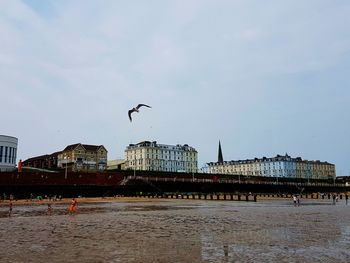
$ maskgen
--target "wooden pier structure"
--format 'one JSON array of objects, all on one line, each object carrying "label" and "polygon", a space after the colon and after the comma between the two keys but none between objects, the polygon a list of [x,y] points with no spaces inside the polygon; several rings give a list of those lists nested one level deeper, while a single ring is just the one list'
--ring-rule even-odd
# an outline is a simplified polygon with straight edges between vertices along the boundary
[{"label": "wooden pier structure", "polygon": [[141,192],[145,195],[172,198],[214,200],[240,200],[253,201],[261,195],[280,195],[289,196],[296,194],[310,197],[323,194],[324,199],[334,193],[345,193],[350,192],[350,185],[343,180],[312,180],[293,178],[249,177],[245,176],[196,173],[185,173],[125,170],[117,170],[119,171],[94,173],[56,171],[48,172],[41,171],[5,172],[0,172],[0,194],[13,194],[20,197],[26,197],[31,194],[50,195],[61,195],[65,197],[78,196],[113,196],[118,195],[135,196]]}]

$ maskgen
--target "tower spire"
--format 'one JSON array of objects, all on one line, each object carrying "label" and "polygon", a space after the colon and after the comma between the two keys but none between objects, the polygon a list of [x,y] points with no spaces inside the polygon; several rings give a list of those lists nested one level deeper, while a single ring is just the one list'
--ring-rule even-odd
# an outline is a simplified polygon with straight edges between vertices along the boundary
[{"label": "tower spire", "polygon": [[218,155],[218,163],[223,163],[223,157],[222,153],[221,144],[220,140],[219,140]]}]

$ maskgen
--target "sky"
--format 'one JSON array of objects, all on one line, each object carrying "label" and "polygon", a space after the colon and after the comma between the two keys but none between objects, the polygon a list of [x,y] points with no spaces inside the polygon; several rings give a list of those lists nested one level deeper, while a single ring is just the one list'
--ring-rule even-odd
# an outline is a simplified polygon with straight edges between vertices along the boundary
[{"label": "sky", "polygon": [[[199,167],[208,162],[217,161],[219,139],[225,161],[286,154],[309,160],[327,161],[336,165],[337,175],[350,175],[350,79],[350,0],[311,0],[305,1],[255,0],[151,0],[147,1],[89,0],[60,1],[22,0],[0,0],[0,97],[1,119],[0,134],[18,137],[18,160],[63,150],[68,145],[77,143],[104,145],[108,151],[108,160],[121,159],[128,144],[146,140],[166,144],[188,144],[197,150]],[[127,111],[139,103],[151,105],[133,114],[133,123],[128,120]]]}]

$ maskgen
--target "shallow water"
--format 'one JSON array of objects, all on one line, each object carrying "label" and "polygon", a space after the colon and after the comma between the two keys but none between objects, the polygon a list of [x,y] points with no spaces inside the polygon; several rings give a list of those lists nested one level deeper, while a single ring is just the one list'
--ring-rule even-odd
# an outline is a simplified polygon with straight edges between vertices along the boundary
[{"label": "shallow water", "polygon": [[15,205],[12,216],[7,218],[7,206],[0,206],[0,262],[157,262],[333,262],[350,262],[350,207],[342,203],[332,206],[329,202],[313,201],[304,201],[300,207],[295,207],[288,201],[240,202],[192,200],[151,200],[153,201],[135,202],[120,201],[104,203],[87,203],[78,205],[78,213],[74,215],[67,215],[67,204],[53,204],[52,216],[46,214],[47,205]]}]

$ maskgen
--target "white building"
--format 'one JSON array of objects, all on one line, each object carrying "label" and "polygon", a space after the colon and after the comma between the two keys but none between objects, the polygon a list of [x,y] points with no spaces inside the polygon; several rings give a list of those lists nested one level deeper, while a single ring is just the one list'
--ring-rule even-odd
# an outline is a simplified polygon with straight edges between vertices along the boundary
[{"label": "white building", "polygon": [[171,145],[159,144],[155,141],[152,142],[148,141],[144,141],[137,144],[131,144],[127,147],[125,151],[126,169],[139,170],[161,171],[178,172],[197,172],[198,168],[198,154],[196,150],[186,144],[182,145]]},{"label": "white building", "polygon": [[15,169],[16,168],[17,148],[18,143],[18,139],[14,137],[5,135],[0,135],[0,171],[10,171]]},{"label": "white building", "polygon": [[215,162],[208,163],[208,172],[218,174],[227,174],[251,176],[283,177],[313,179],[330,179],[335,178],[336,174],[335,169],[335,165],[327,162],[313,161],[303,160],[299,157],[293,158],[286,154],[285,156],[277,155],[276,157],[268,158],[264,157],[244,160]]}]

